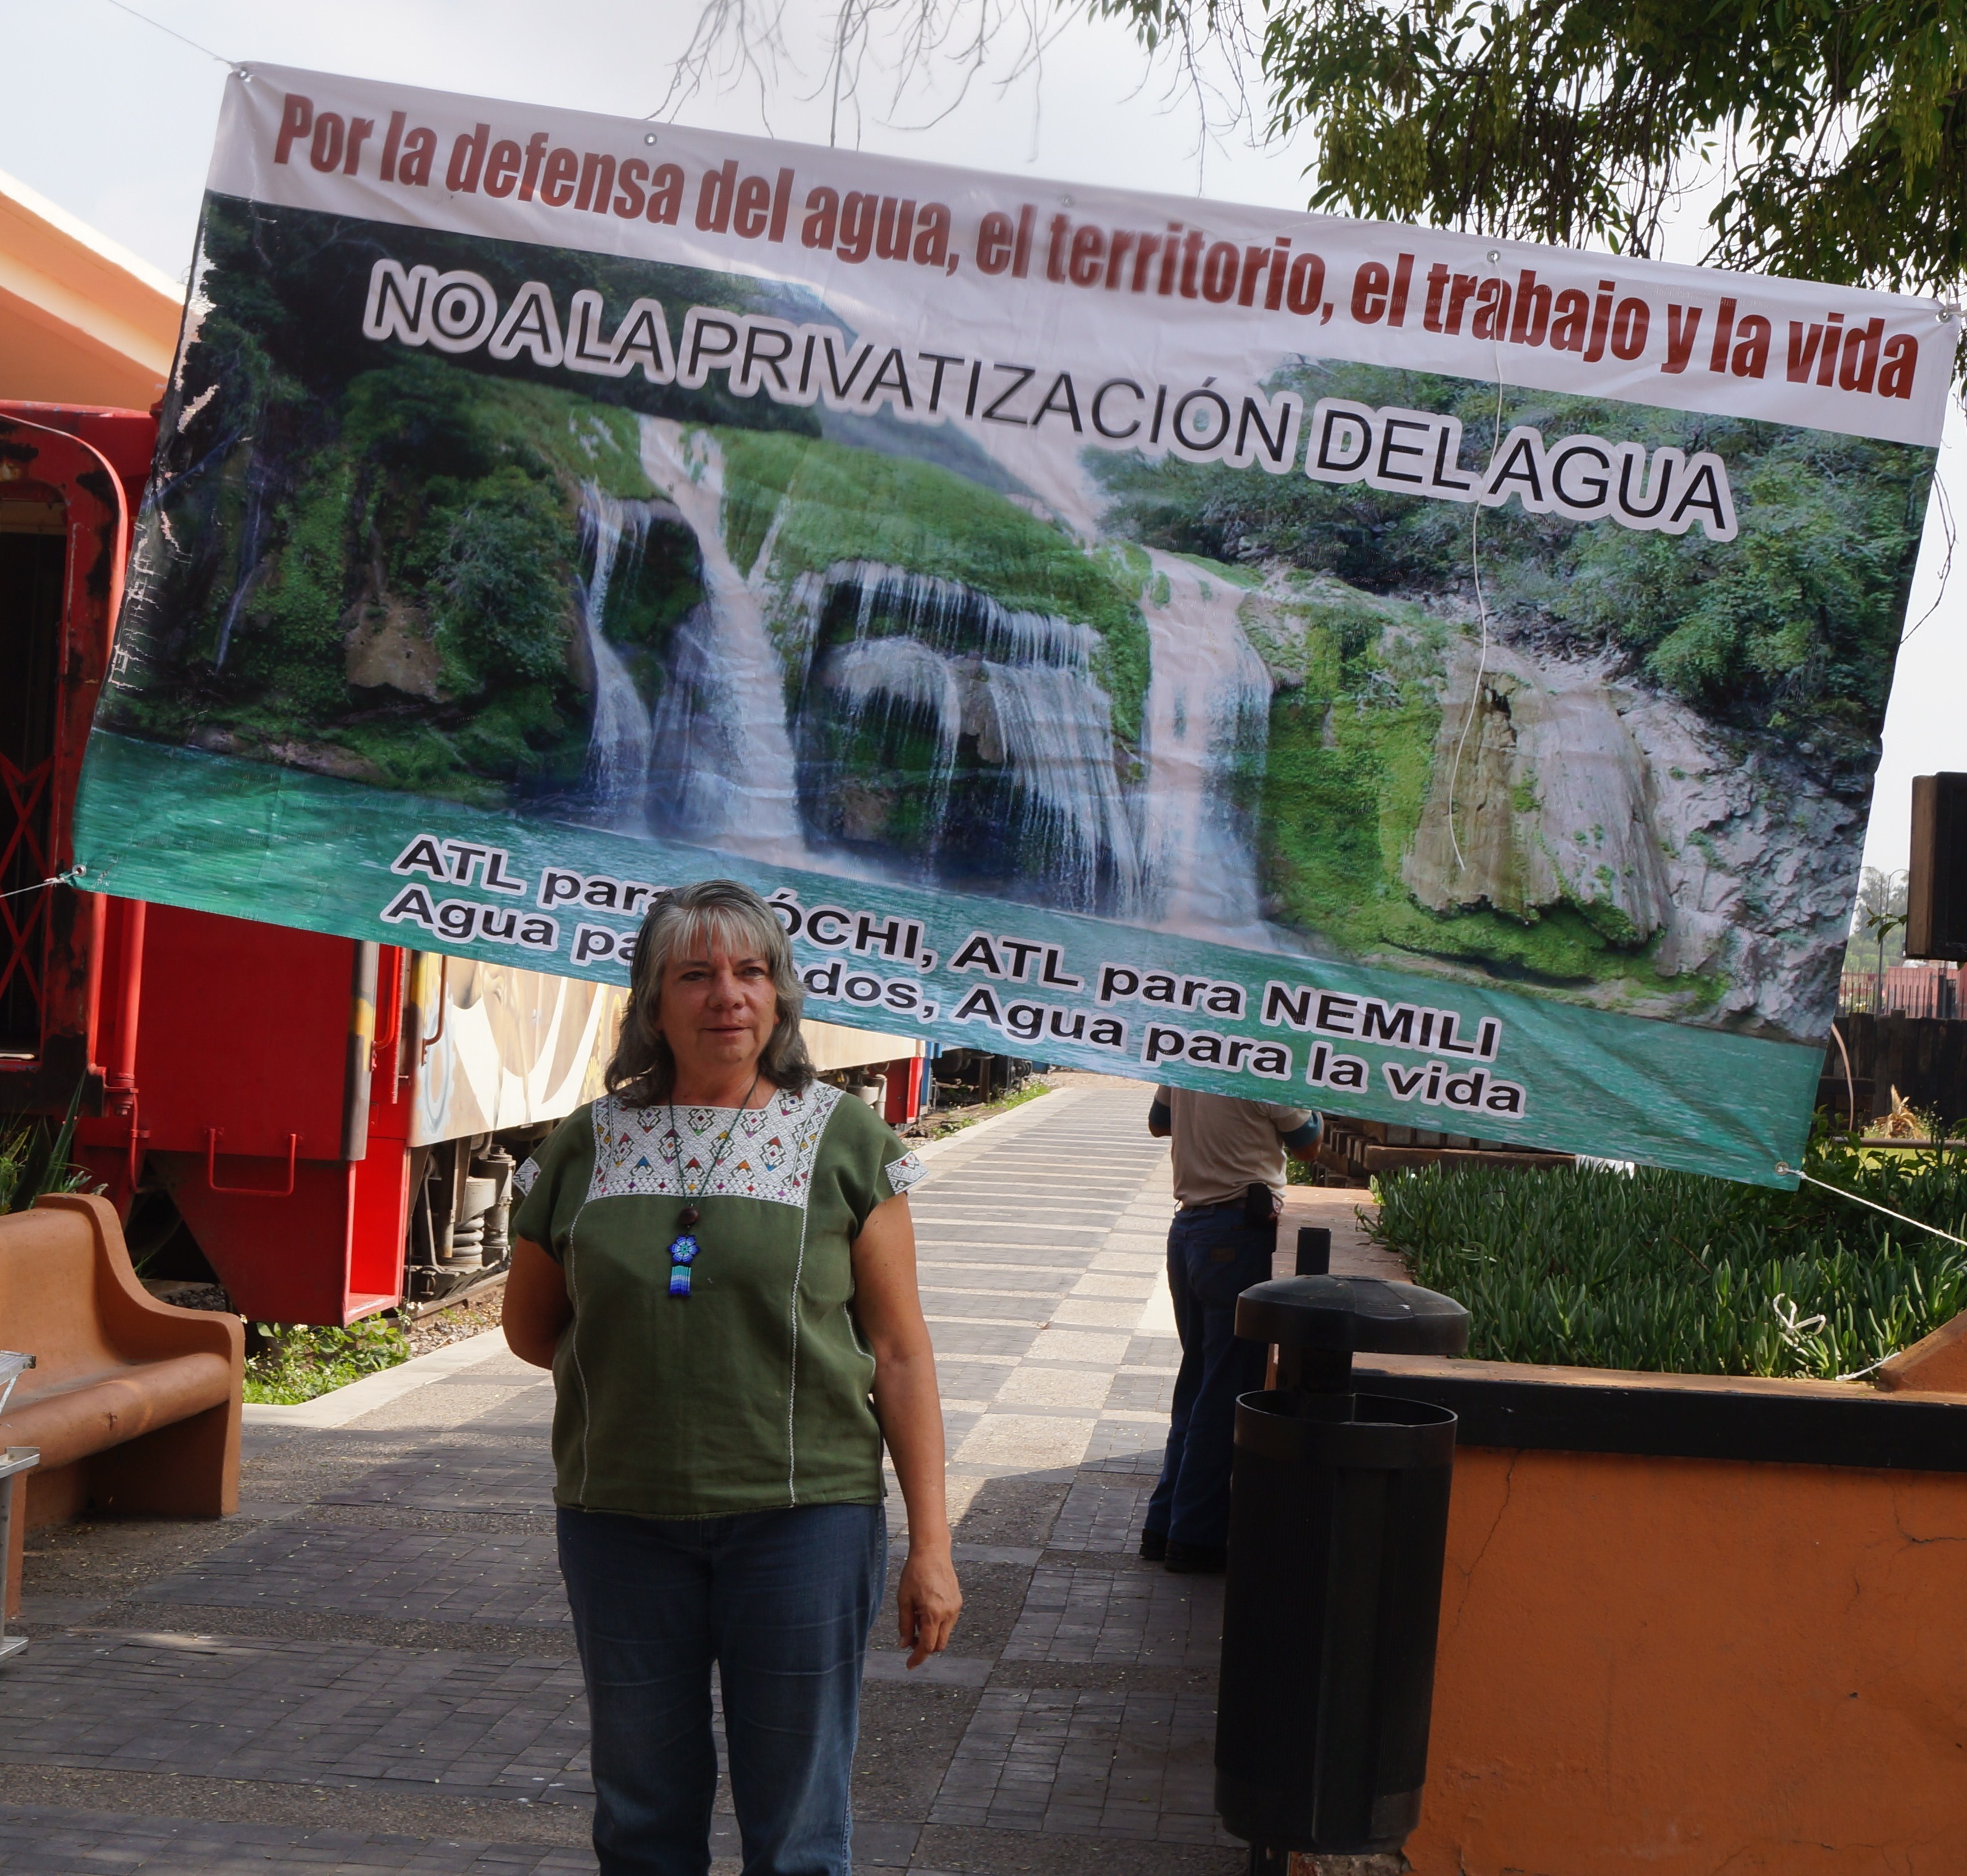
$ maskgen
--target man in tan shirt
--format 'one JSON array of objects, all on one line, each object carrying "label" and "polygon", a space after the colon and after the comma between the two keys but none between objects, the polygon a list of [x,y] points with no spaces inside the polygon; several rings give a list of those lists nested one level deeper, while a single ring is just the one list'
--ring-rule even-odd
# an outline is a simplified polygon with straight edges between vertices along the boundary
[{"label": "man in tan shirt", "polygon": [[1322,1130],[1319,1116],[1307,1109],[1173,1088],[1158,1089],[1148,1120],[1150,1134],[1171,1139],[1174,1193],[1180,1208],[1170,1228],[1167,1270],[1182,1356],[1174,1391],[1170,1432],[1161,1477],[1148,1506],[1140,1554],[1177,1572],[1219,1571],[1226,1564],[1235,1396],[1262,1387],[1265,1351],[1234,1336],[1235,1301],[1244,1289],[1271,1276],[1286,1173],[1286,1155],[1310,1160]]}]

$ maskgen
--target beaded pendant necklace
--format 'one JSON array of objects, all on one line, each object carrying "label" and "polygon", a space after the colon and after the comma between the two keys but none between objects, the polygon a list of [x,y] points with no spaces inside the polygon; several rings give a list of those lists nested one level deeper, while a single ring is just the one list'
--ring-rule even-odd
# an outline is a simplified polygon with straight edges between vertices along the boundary
[{"label": "beaded pendant necklace", "polygon": [[701,1216],[694,1199],[706,1195],[736,1126],[748,1110],[762,1070],[755,1073],[731,1121],[719,1138],[704,1178],[702,1191],[693,1193],[684,1166],[677,1126],[674,1101],[669,1103],[669,1136],[686,1202],[679,1215],[680,1233],[668,1247],[670,1265],[667,1294],[673,1299],[688,1299],[692,1292],[692,1266],[701,1248],[692,1232]]}]

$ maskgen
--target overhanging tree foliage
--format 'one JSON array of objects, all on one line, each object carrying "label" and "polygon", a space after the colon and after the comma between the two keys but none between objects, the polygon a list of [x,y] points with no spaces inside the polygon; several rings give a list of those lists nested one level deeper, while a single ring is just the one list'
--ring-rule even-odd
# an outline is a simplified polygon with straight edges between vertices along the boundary
[{"label": "overhanging tree foliage", "polygon": [[[1260,58],[1275,137],[1304,129],[1316,140],[1311,206],[1374,217],[1442,223],[1560,244],[1600,238],[1626,252],[1656,249],[1663,217],[1694,186],[1718,176],[1709,259],[1721,264],[1903,291],[1951,294],[1967,273],[1967,0],[1239,0],[1263,11]],[[1093,12],[1130,21],[1148,47],[1227,33],[1245,21],[1234,0],[1090,0]]]},{"label": "overhanging tree foliage", "polygon": [[[1224,95],[1200,53],[1212,48],[1244,82],[1240,96],[1271,140],[1303,132],[1311,146],[1311,207],[1570,245],[1600,240],[1624,253],[1656,253],[1664,221],[1682,203],[1707,216],[1713,264],[1951,298],[1967,277],[1967,0],[841,0],[824,31],[835,134],[852,135],[863,76],[884,72],[896,118],[913,115],[905,99],[955,76],[958,97],[992,65],[1002,86],[1035,73],[1047,45],[1076,19],[1119,20],[1190,84],[1206,117]],[[786,0],[706,0],[696,34],[677,64],[667,108],[706,82],[725,86],[747,72],[767,86],[786,60]]]}]

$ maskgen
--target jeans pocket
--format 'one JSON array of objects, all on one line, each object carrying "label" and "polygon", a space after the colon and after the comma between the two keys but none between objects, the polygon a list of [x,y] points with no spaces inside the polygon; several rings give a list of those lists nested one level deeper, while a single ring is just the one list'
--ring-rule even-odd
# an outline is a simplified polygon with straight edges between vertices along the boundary
[{"label": "jeans pocket", "polygon": [[1192,1250],[1189,1277],[1198,1300],[1206,1308],[1229,1308],[1245,1289],[1271,1277],[1276,1235],[1274,1227],[1248,1227],[1237,1222],[1226,1225]]}]

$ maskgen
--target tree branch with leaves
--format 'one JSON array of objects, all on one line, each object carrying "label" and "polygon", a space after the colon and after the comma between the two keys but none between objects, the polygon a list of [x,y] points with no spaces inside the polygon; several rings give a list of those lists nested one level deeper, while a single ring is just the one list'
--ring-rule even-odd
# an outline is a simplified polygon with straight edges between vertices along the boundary
[{"label": "tree branch with leaves", "polygon": [[[1013,77],[1035,71],[1045,45],[1075,21],[1115,21],[1132,29],[1148,61],[1165,64],[1216,125],[1244,117],[1253,92],[1268,100],[1260,134],[1273,141],[1302,134],[1310,144],[1308,205],[1318,210],[1450,226],[1559,245],[1603,242],[1622,254],[1656,254],[1670,215],[1697,195],[1704,202],[1710,264],[1951,299],[1967,277],[1967,0],[841,0],[826,47],[837,136],[841,99],[857,96],[864,66],[885,70],[892,112],[947,63],[966,86],[1008,40]],[[783,0],[706,0],[696,35],[678,66],[675,99],[718,70],[762,70],[783,53]],[[1203,69],[1211,50],[1231,77],[1226,88]]]}]

